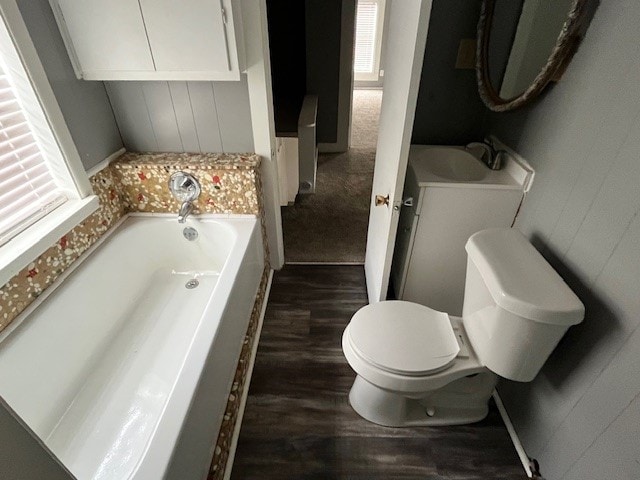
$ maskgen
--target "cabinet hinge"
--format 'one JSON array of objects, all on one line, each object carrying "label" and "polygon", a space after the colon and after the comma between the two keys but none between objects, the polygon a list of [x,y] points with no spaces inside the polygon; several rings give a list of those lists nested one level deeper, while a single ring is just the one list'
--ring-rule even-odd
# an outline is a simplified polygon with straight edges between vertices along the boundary
[{"label": "cabinet hinge", "polygon": [[227,19],[226,12],[224,7],[223,6],[221,10],[222,12],[222,19],[224,24],[226,25],[227,23]]}]

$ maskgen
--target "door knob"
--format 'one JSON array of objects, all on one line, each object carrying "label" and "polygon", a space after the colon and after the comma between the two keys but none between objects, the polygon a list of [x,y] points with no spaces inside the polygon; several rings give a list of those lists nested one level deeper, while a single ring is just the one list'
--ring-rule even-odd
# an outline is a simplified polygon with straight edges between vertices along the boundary
[{"label": "door knob", "polygon": [[389,195],[385,196],[380,195],[376,195],[375,198],[375,205],[378,206],[384,205],[388,206],[389,204]]}]

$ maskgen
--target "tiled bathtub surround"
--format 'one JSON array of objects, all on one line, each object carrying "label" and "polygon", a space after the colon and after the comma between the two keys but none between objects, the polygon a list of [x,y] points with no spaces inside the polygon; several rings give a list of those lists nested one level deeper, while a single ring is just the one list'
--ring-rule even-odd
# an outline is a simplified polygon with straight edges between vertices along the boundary
[{"label": "tiled bathtub surround", "polygon": [[100,205],[97,211],[65,235],[57,242],[0,288],[0,331],[5,328],[73,263],[111,227],[124,215],[125,210],[118,191],[118,183],[111,169],[106,168],[89,179],[94,191],[99,198]]},{"label": "tiled bathtub surround", "polygon": [[259,197],[260,193],[258,171],[260,161],[258,155],[215,154],[140,154],[126,153],[111,165],[122,187],[123,199],[127,211],[152,212],[156,213],[177,212],[181,205],[170,193],[167,187],[169,178],[176,171],[182,170],[193,174],[201,184],[202,191],[199,197],[194,203],[194,213],[227,213],[260,215]]},{"label": "tiled bathtub surround", "polygon": [[253,349],[256,339],[260,317],[265,299],[267,285],[269,274],[269,267],[265,267],[262,278],[251,315],[250,322],[244,340],[234,379],[216,444],[208,480],[223,480],[227,466],[233,434],[237,423],[243,394],[248,387],[247,378]]},{"label": "tiled bathtub surround", "polygon": [[195,205],[195,213],[208,213],[261,214],[259,166],[260,161],[258,155],[210,154],[146,154],[126,153],[109,166],[90,178],[95,194],[99,196],[100,205],[99,209],[60,239],[45,252],[0,288],[0,332],[5,328],[73,263],[126,213],[135,211],[163,213],[178,212],[179,206],[168,190],[167,181],[172,172],[183,169],[193,174],[201,181],[202,193]]},{"label": "tiled bathtub surround", "polygon": [[[136,154],[128,153],[89,179],[94,191],[99,198],[99,209],[69,232],[0,289],[0,331],[6,327],[92,245],[128,212],[148,212],[161,213],[178,212],[179,206],[168,190],[168,178],[174,171],[184,170],[193,174],[201,183],[202,193],[195,205],[195,213],[217,213],[250,214],[262,216],[263,239],[265,234],[261,200],[262,196],[259,172],[259,157],[255,155],[200,154]],[[228,459],[231,440],[238,418],[242,394],[248,386],[246,381],[260,316],[265,297],[269,268],[266,265],[254,305],[216,445],[209,478],[213,480],[222,479]],[[265,243],[265,258],[269,257]]]}]

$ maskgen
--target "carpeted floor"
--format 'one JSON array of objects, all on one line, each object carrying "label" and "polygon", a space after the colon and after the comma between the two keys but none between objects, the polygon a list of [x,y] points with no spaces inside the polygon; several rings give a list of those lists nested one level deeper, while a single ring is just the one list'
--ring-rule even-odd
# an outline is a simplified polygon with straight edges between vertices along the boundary
[{"label": "carpeted floor", "polygon": [[369,211],[377,135],[377,128],[382,94],[382,90],[354,90],[352,134],[352,147],[348,152],[337,154],[320,154],[318,160],[316,194],[297,196],[295,205],[282,208],[285,254],[285,262],[352,263],[364,263]]}]

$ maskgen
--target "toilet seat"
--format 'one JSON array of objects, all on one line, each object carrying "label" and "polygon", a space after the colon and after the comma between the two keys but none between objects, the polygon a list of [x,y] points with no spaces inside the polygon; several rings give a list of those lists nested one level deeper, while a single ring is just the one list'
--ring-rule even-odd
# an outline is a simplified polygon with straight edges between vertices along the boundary
[{"label": "toilet seat", "polygon": [[384,371],[405,376],[425,376],[446,368],[456,357],[460,349],[448,315],[418,304],[402,301],[387,301],[369,305],[359,310],[353,317],[345,333],[350,346],[357,355],[370,364]]}]

